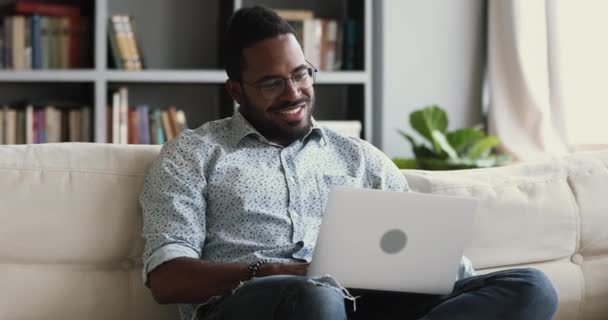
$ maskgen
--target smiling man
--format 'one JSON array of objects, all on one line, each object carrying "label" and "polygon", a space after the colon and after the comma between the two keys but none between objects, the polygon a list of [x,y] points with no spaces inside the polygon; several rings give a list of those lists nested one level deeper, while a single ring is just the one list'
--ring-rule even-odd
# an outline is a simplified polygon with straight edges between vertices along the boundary
[{"label": "smiling man", "polygon": [[329,189],[335,185],[408,192],[406,179],[387,157],[367,142],[319,127],[312,116],[315,103],[314,88],[316,69],[306,61],[294,30],[273,12],[259,6],[238,10],[230,20],[224,50],[228,78],[225,88],[240,106],[232,117],[207,123],[195,130],[187,130],[166,144],[146,177],[141,200],[143,211],[143,235],[145,239],[143,280],[159,303],[179,303],[182,319],[308,319],[323,320],[388,318],[393,319],[532,319],[539,320],[550,319],[556,308],[556,293],[545,275],[534,269],[509,270],[482,276],[473,276],[472,266],[464,259],[453,293],[447,296],[424,296],[412,294],[366,293],[358,304],[362,311],[354,312],[343,298],[351,298],[332,277],[313,278],[306,275],[312,257]]}]

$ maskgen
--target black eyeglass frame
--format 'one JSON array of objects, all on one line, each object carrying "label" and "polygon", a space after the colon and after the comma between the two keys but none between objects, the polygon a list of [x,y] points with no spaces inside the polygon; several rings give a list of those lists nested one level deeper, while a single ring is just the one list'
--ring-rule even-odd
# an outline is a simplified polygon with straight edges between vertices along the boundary
[{"label": "black eyeglass frame", "polygon": [[[307,72],[308,70],[308,74],[312,79],[312,84],[309,86],[305,88],[300,88],[298,89],[303,90],[313,87],[316,82],[316,75],[318,71],[318,69],[311,63],[307,60],[305,60],[309,67],[306,68]],[[277,79],[279,79],[283,80],[283,91],[281,91],[282,94],[287,86],[286,81],[290,81],[293,83],[292,84],[296,85],[296,81],[292,78],[296,75],[292,75],[291,77],[277,77]],[[256,83],[252,83],[242,80],[238,81],[241,83],[246,84],[256,89],[263,96],[264,96],[263,89]]]}]

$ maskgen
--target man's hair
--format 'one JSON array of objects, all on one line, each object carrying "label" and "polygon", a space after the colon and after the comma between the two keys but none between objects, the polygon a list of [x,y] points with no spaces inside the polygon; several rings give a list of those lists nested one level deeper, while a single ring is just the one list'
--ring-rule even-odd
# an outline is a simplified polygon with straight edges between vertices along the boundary
[{"label": "man's hair", "polygon": [[223,49],[223,55],[225,59],[225,69],[227,74],[230,79],[238,81],[242,80],[242,72],[245,66],[242,54],[245,49],[250,47],[261,41],[281,35],[292,33],[298,40],[298,37],[293,27],[272,10],[259,6],[255,6],[241,9],[235,12],[229,20],[224,40]]}]

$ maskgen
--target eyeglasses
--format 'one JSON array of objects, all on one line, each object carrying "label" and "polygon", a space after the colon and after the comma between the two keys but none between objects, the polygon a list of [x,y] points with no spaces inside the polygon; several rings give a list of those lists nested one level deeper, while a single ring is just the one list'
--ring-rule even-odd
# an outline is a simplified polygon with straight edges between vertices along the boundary
[{"label": "eyeglasses", "polygon": [[312,87],[316,79],[316,74],[318,71],[311,63],[307,61],[308,67],[297,72],[288,78],[278,77],[269,78],[257,83],[251,83],[241,80],[241,82],[251,86],[258,90],[264,99],[269,100],[273,100],[282,95],[287,85],[286,81],[290,80],[297,89],[304,90]]}]

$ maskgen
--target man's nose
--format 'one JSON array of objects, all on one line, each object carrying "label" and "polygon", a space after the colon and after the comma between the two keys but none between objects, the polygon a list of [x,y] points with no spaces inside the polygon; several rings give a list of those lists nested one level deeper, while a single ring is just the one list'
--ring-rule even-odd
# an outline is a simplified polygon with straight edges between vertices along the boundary
[{"label": "man's nose", "polygon": [[284,81],[285,85],[283,96],[288,99],[291,100],[298,98],[299,98],[300,92],[301,91],[297,86],[294,80],[290,78],[290,79]]}]

